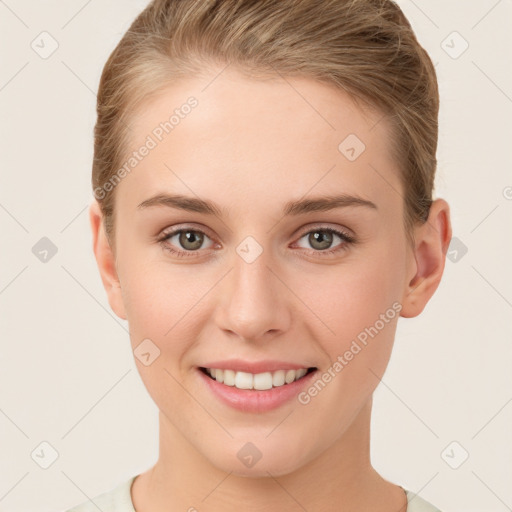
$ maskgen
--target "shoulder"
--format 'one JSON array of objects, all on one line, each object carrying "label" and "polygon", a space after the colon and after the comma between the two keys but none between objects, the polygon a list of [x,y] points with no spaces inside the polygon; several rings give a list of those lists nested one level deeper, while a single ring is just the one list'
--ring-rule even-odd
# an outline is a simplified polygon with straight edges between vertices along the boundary
[{"label": "shoulder", "polygon": [[405,489],[404,490],[407,496],[408,507],[407,508],[407,512],[441,512],[440,510],[428,502],[423,499],[418,495]]},{"label": "shoulder", "polygon": [[114,488],[92,499],[79,504],[65,512],[99,512],[97,510],[121,512],[135,512],[131,498],[131,485],[136,477],[134,476],[129,479],[121,483]]},{"label": "shoulder", "polygon": [[[133,476],[121,483],[111,490],[99,495],[92,499],[81,503],[65,512],[97,512],[98,510],[114,510],[117,512],[135,512],[131,496],[131,486],[136,476]],[[440,510],[413,492],[404,489],[407,496],[408,505],[407,512],[441,512]]]}]

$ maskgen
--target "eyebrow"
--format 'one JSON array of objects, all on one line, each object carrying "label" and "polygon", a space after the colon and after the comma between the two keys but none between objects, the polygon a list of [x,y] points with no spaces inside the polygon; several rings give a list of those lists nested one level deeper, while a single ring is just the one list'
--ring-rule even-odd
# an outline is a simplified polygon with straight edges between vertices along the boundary
[{"label": "eyebrow", "polygon": [[[324,196],[315,197],[308,199],[303,199],[286,203],[283,210],[283,215],[298,215],[320,211],[326,211],[346,207],[361,206],[377,210],[377,205],[369,200],[356,196],[345,194],[340,195]],[[180,195],[158,194],[144,201],[138,205],[138,209],[143,209],[158,206],[163,206],[193,212],[211,215],[222,216],[222,210],[214,203],[208,200],[192,197]]]}]

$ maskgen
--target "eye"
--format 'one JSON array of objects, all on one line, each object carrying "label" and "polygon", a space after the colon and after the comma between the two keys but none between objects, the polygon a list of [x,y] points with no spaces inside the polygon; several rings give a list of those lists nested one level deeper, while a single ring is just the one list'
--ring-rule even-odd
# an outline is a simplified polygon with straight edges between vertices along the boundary
[{"label": "eye", "polygon": [[[198,257],[202,255],[201,249],[211,249],[215,244],[205,232],[199,229],[195,229],[190,227],[183,227],[183,228],[164,231],[158,241],[164,249],[170,252],[177,257]],[[350,245],[356,243],[355,238],[343,231],[328,227],[321,226],[310,230],[301,235],[298,247],[309,249],[299,244],[302,239],[313,248],[308,252],[324,257],[329,255],[347,250]],[[210,240],[210,245],[206,247],[203,246],[206,240]],[[332,248],[336,238],[341,241]]]},{"label": "eye", "polygon": [[[322,256],[328,255],[346,250],[350,245],[355,243],[355,238],[344,232],[333,228],[322,227],[318,227],[303,234],[299,240],[305,239],[306,243],[312,247],[315,255],[319,253]],[[341,243],[337,244],[333,249],[332,245],[336,238],[340,239]],[[298,246],[308,248],[301,245]]]},{"label": "eye", "polygon": [[182,228],[168,232],[164,232],[159,240],[164,248],[179,257],[185,257],[190,256],[194,257],[200,254],[193,254],[199,251],[201,249],[207,249],[212,247],[213,243],[208,247],[203,247],[204,240],[210,240],[210,238],[201,230],[189,228]]}]

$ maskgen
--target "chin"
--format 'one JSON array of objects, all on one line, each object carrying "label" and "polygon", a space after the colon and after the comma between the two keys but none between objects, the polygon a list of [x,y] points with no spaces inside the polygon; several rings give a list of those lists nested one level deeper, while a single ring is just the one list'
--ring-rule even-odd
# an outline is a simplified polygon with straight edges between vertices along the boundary
[{"label": "chin", "polygon": [[[289,474],[297,470],[302,466],[303,462],[298,460],[295,453],[285,454],[281,448],[275,447],[268,447],[260,451],[248,443],[242,448],[230,453],[223,452],[216,457],[210,458],[210,462],[219,469],[223,471],[240,477],[259,478],[267,478],[271,476],[277,477]],[[289,447],[294,451],[297,451],[294,447]]]}]

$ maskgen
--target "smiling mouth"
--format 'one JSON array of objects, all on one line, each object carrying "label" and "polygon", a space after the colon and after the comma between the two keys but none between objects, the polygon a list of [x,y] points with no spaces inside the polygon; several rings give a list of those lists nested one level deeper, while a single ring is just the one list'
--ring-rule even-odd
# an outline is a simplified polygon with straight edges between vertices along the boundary
[{"label": "smiling mouth", "polygon": [[226,369],[210,368],[199,367],[199,369],[211,379],[228,386],[234,387],[238,389],[262,391],[285,386],[294,382],[317,370],[315,367],[285,370],[280,370],[255,374],[245,372]]}]

